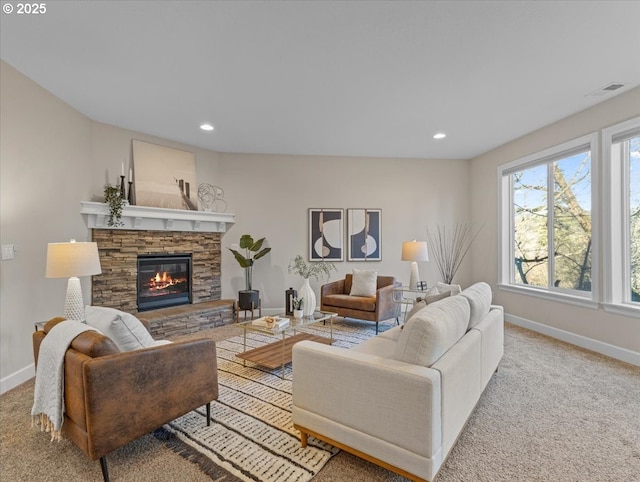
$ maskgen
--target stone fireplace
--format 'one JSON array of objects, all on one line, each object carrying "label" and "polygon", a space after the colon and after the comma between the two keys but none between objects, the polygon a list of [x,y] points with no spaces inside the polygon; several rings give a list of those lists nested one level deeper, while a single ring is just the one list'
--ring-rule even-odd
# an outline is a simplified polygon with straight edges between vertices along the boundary
[{"label": "stone fireplace", "polygon": [[[233,222],[233,215],[197,212],[128,206],[123,211],[124,228],[110,228],[106,226],[106,206],[101,203],[82,203],[82,212],[92,233],[92,240],[97,243],[102,270],[101,274],[92,277],[92,305],[112,307],[133,314],[148,322],[154,337],[193,332],[206,327],[233,321],[233,300],[221,300],[221,240],[227,226]],[[157,287],[171,291],[171,297],[179,299],[182,306],[167,307],[153,303],[155,296],[148,288],[151,276],[155,279],[158,275]],[[181,279],[189,276],[191,286],[185,291],[181,281],[169,281],[167,275]],[[146,289],[146,295],[139,307],[138,292]],[[188,268],[178,260],[188,258]],[[137,270],[142,259],[142,274]],[[153,267],[144,261],[152,260]],[[163,273],[173,270],[173,275]]]},{"label": "stone fireplace", "polygon": [[131,313],[140,311],[137,300],[138,286],[138,257],[178,255],[191,255],[191,302],[195,304],[207,301],[221,300],[221,237],[220,233],[194,233],[115,229],[93,229],[91,238],[98,244],[102,273],[93,277],[92,290],[92,304],[112,307]]}]

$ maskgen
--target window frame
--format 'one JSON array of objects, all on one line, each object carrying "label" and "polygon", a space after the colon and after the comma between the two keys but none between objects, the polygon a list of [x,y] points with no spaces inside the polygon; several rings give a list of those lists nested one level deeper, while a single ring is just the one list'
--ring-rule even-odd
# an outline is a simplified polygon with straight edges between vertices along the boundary
[{"label": "window frame", "polygon": [[[599,243],[599,191],[600,179],[599,166],[598,133],[594,132],[498,166],[497,172],[498,180],[498,283],[499,289],[555,301],[559,301],[594,309],[598,307],[600,290]],[[590,172],[591,176],[591,277],[592,283],[590,291],[569,290],[552,286],[542,287],[514,283],[515,267],[513,262],[514,256],[514,218],[513,173],[542,164],[548,164],[576,153],[582,150],[590,150],[591,156]],[[552,196],[548,196],[548,222],[553,222],[553,205]],[[550,256],[549,269],[553,269],[553,261]]]},{"label": "window frame", "polygon": [[602,130],[603,171],[603,207],[606,214],[603,224],[603,258],[607,267],[604,273],[603,306],[606,311],[627,316],[640,316],[640,303],[631,301],[630,296],[631,283],[630,260],[630,233],[628,219],[630,215],[630,180],[629,173],[630,166],[629,159],[625,159],[620,155],[614,156],[613,150],[615,137],[622,136],[628,132],[635,134],[640,130],[640,117],[636,117]]}]

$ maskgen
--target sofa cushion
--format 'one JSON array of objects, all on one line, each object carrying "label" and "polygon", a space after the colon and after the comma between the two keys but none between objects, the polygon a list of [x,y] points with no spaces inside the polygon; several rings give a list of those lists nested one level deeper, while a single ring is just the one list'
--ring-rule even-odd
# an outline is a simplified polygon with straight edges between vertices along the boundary
[{"label": "sofa cushion", "polygon": [[462,291],[461,295],[465,297],[468,301],[470,306],[470,319],[469,328],[471,328],[480,322],[489,312],[492,300],[492,292],[490,286],[484,282],[478,282]]},{"label": "sofa cushion", "polygon": [[404,326],[399,337],[394,354],[395,359],[408,363],[429,367],[437,360],[466,333],[469,323],[470,310],[469,303],[465,297],[459,296],[453,296],[429,305],[415,314]]},{"label": "sofa cushion", "polygon": [[416,313],[427,306],[427,305],[451,296],[451,291],[446,291],[442,293],[432,294],[426,294],[422,300],[415,302],[410,312],[406,315],[406,320],[408,320]]},{"label": "sofa cushion", "polygon": [[86,306],[86,323],[91,326],[97,329],[112,340],[121,351],[129,351],[154,346],[154,341],[150,334],[139,319],[128,313],[113,308],[93,306]]},{"label": "sofa cushion", "polygon": [[370,312],[375,312],[376,306],[376,297],[369,297],[355,296],[340,294],[324,295],[322,302],[324,306],[331,307],[330,306]]},{"label": "sofa cushion", "polygon": [[454,296],[462,292],[461,287],[459,284],[446,284],[442,282],[437,282],[435,287],[439,293],[444,293],[442,292],[450,291],[451,292],[451,296]]},{"label": "sofa cushion", "polygon": [[365,270],[353,269],[352,283],[350,293],[351,296],[358,296],[371,297],[376,295],[377,283],[377,271],[369,270]]}]

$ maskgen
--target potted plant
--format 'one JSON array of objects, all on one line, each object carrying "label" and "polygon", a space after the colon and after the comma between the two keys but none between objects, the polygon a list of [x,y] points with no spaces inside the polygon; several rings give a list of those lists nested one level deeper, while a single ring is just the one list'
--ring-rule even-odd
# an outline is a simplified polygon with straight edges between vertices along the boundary
[{"label": "potted plant", "polygon": [[259,292],[252,289],[252,272],[255,261],[263,257],[272,250],[270,247],[262,247],[266,238],[261,238],[255,241],[250,234],[245,234],[240,237],[239,247],[244,250],[244,255],[235,249],[227,248],[231,251],[241,267],[245,269],[245,279],[246,289],[239,292],[239,308],[248,310],[259,307]]},{"label": "potted plant", "polygon": [[301,298],[294,297],[292,301],[293,309],[293,314],[294,318],[302,318],[303,316],[303,310],[304,300],[305,299]]},{"label": "potted plant", "polygon": [[107,205],[109,209],[109,215],[107,221],[108,227],[117,227],[125,225],[121,220],[123,208],[126,203],[126,199],[122,197],[120,188],[107,184],[104,188],[104,201]]},{"label": "potted plant", "polygon": [[307,300],[304,304],[303,310],[304,316],[309,316],[313,314],[316,306],[316,297],[314,292],[309,283],[309,278],[313,277],[318,281],[321,276],[329,278],[331,271],[337,270],[333,262],[323,261],[306,263],[302,256],[298,255],[290,261],[288,268],[288,272],[301,276],[304,280],[303,284],[298,291],[300,298]]}]

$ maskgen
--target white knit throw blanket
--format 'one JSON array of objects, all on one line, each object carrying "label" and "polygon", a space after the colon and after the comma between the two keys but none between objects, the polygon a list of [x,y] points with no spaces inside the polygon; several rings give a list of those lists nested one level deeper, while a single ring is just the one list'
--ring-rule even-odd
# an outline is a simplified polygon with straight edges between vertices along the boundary
[{"label": "white knit throw blanket", "polygon": [[81,333],[89,330],[98,331],[93,328],[81,322],[70,320],[66,320],[55,325],[44,338],[40,346],[39,351],[34,394],[34,402],[31,413],[33,422],[43,431],[51,433],[51,440],[60,440],[64,409],[64,360],[65,354],[73,339]]}]

